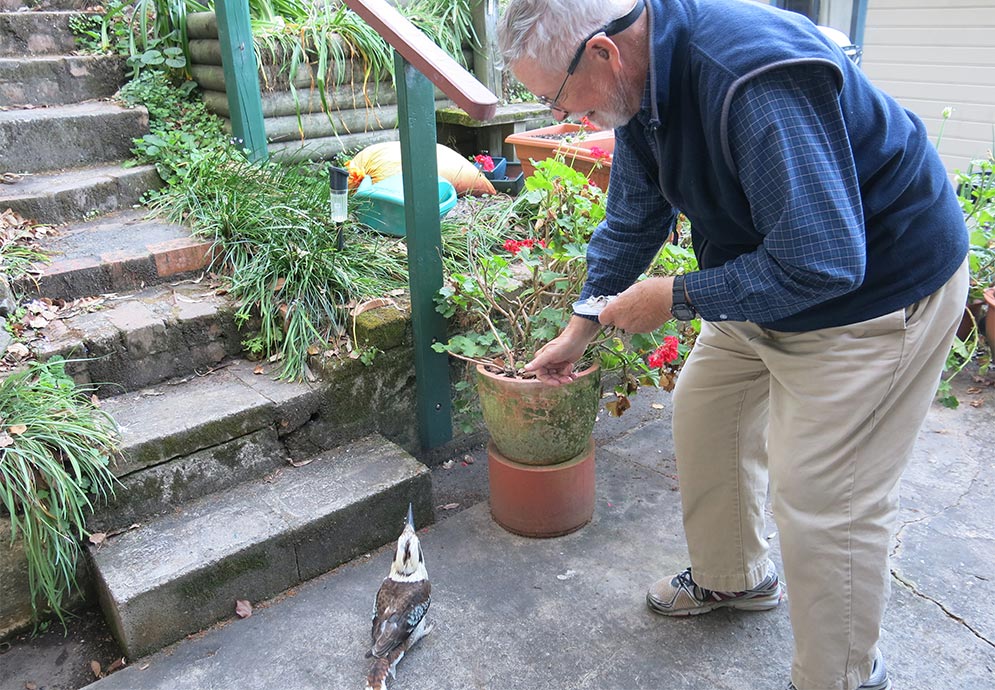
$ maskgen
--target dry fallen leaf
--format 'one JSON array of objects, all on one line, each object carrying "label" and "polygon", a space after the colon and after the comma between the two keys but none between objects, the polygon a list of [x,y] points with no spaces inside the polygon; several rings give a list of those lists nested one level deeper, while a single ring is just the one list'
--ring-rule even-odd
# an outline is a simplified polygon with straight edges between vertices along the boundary
[{"label": "dry fallen leaf", "polygon": [[98,546],[102,544],[107,538],[107,534],[102,532],[98,532],[96,533],[92,533],[89,537],[89,542],[94,545]]},{"label": "dry fallen leaf", "polygon": [[448,503],[440,506],[438,507],[442,510],[452,510],[457,508],[461,505],[458,503]]},{"label": "dry fallen leaf", "polygon": [[7,353],[19,359],[22,359],[28,357],[30,353],[29,349],[23,343],[13,343],[7,347]]},{"label": "dry fallen leaf", "polygon": [[92,394],[90,399],[93,406],[97,408],[100,408],[100,401],[99,397],[95,394]]},{"label": "dry fallen leaf", "polygon": [[102,678],[101,665],[99,662],[95,660],[91,660],[90,665],[91,670],[96,678],[98,679]]},{"label": "dry fallen leaf", "polygon": [[13,438],[5,431],[0,431],[0,448],[10,447],[14,442]]},{"label": "dry fallen leaf", "polygon": [[247,600],[237,600],[236,603],[235,612],[238,617],[243,619],[252,615],[252,604]]},{"label": "dry fallen leaf", "polygon": [[28,681],[24,683],[25,690],[37,690],[37,685],[31,681]]},{"label": "dry fallen leaf", "polygon": [[664,409],[664,405],[660,403],[652,403],[650,408],[657,409]]},{"label": "dry fallen leaf", "polygon": [[355,317],[367,311],[386,306],[396,306],[393,300],[385,298],[377,298],[375,299],[369,300],[358,305],[352,310],[352,316]]},{"label": "dry fallen leaf", "polygon": [[259,364],[254,368],[253,373],[256,375],[260,375],[266,372],[265,371],[263,364]]},{"label": "dry fallen leaf", "polygon": [[106,674],[110,674],[118,670],[126,665],[126,660],[122,657],[117,659],[110,664],[106,670]]},{"label": "dry fallen leaf", "polygon": [[23,424],[11,425],[13,426],[8,427],[8,433],[13,436],[20,435],[24,434],[27,429],[27,426]]}]

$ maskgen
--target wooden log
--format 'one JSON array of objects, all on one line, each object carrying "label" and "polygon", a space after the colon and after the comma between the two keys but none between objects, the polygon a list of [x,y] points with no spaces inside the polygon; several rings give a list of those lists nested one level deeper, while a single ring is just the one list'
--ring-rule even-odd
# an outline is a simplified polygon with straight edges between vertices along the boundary
[{"label": "wooden log", "polygon": [[267,141],[273,142],[326,137],[377,130],[396,128],[398,123],[397,106],[384,106],[371,109],[338,110],[328,114],[321,113],[267,118],[265,122]]},{"label": "wooden log", "polygon": [[389,129],[330,137],[287,142],[276,142],[269,144],[269,151],[272,159],[290,162],[306,160],[320,161],[325,160],[331,160],[343,153],[352,154],[368,146],[378,143],[390,141],[397,141],[399,134],[397,129]]},{"label": "wooden log", "polygon": [[219,35],[216,14],[213,12],[198,12],[187,14],[187,34],[189,39],[195,39],[208,38],[217,40]]},{"label": "wooden log", "polygon": [[[391,105],[396,104],[397,96],[392,86],[386,82],[374,82],[366,85],[358,84],[349,84],[336,87],[326,94],[326,100],[332,109],[351,109]],[[317,89],[301,88],[295,94],[288,91],[271,91],[262,93],[262,104],[263,114],[265,118],[302,114],[321,113],[323,109],[320,95]],[[225,92],[210,90],[204,90],[202,97],[209,111],[223,117],[229,117],[229,106]]]}]

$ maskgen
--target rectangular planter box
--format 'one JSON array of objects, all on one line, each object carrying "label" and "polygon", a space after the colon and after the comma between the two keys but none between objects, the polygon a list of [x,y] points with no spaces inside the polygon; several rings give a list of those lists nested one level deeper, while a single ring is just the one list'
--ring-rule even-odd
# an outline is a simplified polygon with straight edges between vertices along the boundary
[{"label": "rectangular planter box", "polygon": [[[590,180],[603,189],[607,188],[610,172],[611,160],[599,163],[598,158],[591,153],[592,149],[597,148],[606,153],[612,154],[614,150],[614,132],[610,130],[604,131],[585,131],[580,124],[562,123],[551,126],[514,134],[506,138],[506,143],[514,145],[516,154],[520,161],[526,177],[530,176],[534,171],[533,161],[537,162],[559,154],[564,158],[567,164],[588,176]],[[572,140],[564,141],[565,136],[570,136]]]}]

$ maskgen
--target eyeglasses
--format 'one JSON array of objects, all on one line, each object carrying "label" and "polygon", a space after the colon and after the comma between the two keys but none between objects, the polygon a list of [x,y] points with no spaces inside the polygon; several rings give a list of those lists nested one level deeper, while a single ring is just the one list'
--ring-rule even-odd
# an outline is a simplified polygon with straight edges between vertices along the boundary
[{"label": "eyeglasses", "polygon": [[558,102],[566,83],[578,67],[583,56],[588,42],[597,35],[603,33],[608,37],[619,33],[632,25],[643,11],[644,0],[637,0],[632,9],[624,16],[614,19],[590,34],[581,42],[568,66],[566,75],[555,95],[552,99],[545,96],[536,96],[537,102],[553,111],[557,111],[565,115],[569,112],[560,106]]}]

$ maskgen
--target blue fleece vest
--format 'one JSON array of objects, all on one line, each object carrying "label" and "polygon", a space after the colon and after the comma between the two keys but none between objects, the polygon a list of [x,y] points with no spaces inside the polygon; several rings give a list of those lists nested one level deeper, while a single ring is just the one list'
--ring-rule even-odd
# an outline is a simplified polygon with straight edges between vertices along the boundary
[{"label": "blue fleece vest", "polygon": [[863,203],[867,257],[864,281],[855,291],[764,326],[777,330],[800,331],[860,322],[907,306],[939,289],[963,262],[969,245],[963,215],[944,168],[919,119],[873,86],[863,73],[805,17],[743,0],[647,0],[651,9],[651,109],[648,128],[638,116],[617,133],[629,139],[650,175],[656,178],[664,197],[691,220],[693,245],[701,268],[717,267],[742,254],[756,250],[764,238],[752,224],[750,210],[731,157],[727,130],[729,105],[737,90],[753,76],[780,66],[806,64],[826,66],[836,75],[843,115],[853,151]]}]

